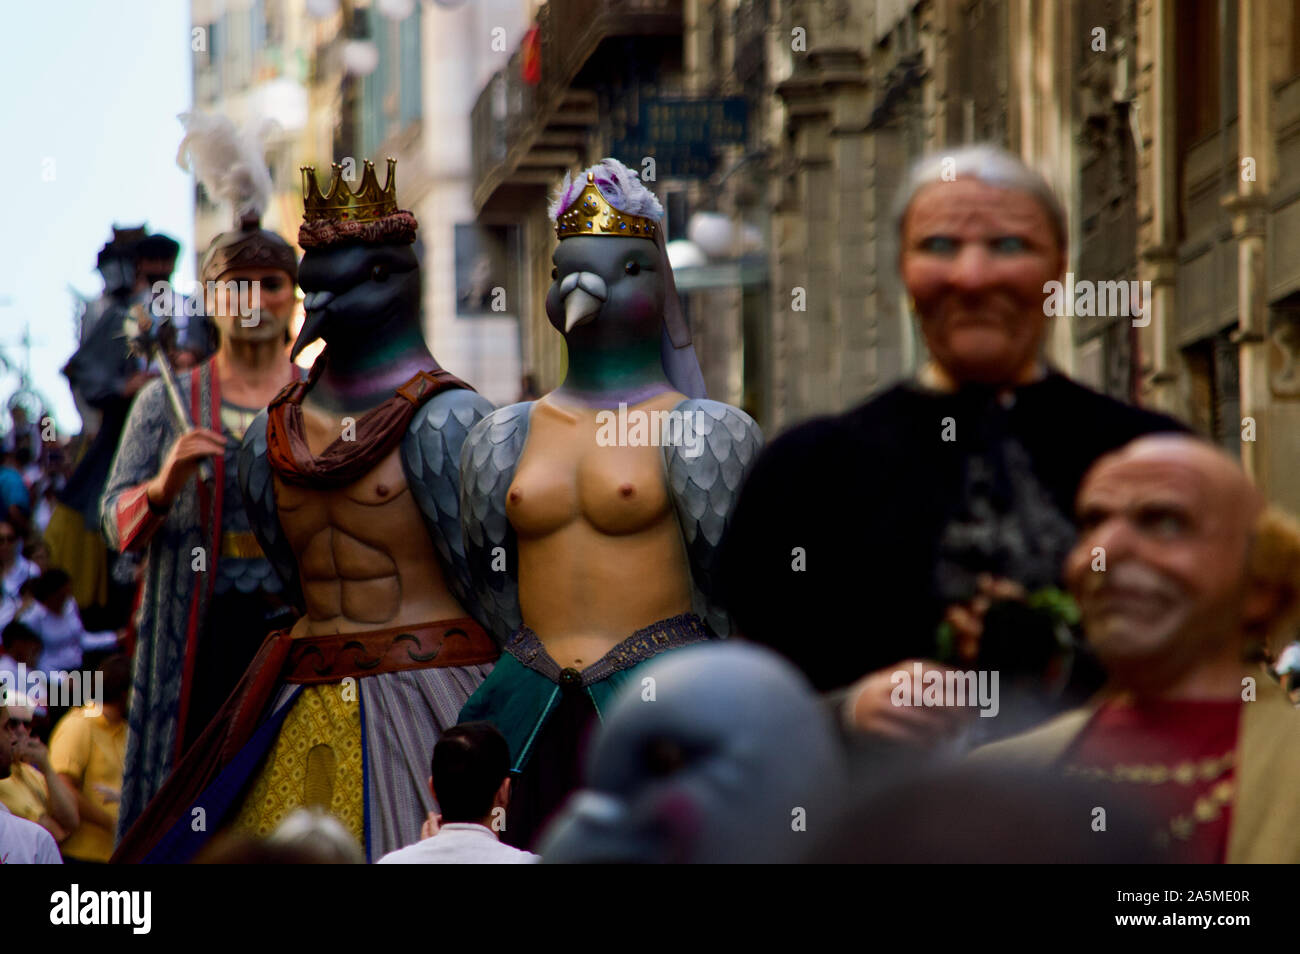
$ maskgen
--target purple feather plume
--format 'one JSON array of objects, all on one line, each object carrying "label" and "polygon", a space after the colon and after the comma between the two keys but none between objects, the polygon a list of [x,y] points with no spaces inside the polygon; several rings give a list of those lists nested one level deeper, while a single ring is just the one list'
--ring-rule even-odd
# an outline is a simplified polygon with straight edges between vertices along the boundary
[{"label": "purple feather plume", "polygon": [[614,208],[626,213],[656,220],[662,219],[664,214],[662,206],[656,197],[639,179],[637,174],[615,159],[608,157],[575,176],[567,172],[548,210],[553,222],[574,204],[585,187],[588,172],[593,173],[595,184],[602,195]]}]

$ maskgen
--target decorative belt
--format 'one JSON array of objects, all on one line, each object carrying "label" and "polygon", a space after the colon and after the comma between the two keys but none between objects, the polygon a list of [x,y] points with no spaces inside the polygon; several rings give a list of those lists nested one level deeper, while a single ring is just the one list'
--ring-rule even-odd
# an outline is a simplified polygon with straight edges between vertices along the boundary
[{"label": "decorative belt", "polygon": [[250,531],[227,531],[221,534],[220,555],[227,558],[264,559],[265,554],[254,533]]},{"label": "decorative belt", "polygon": [[458,618],[416,627],[399,627],[385,630],[301,637],[293,640],[282,672],[285,682],[300,684],[316,684],[334,682],[346,677],[362,677],[405,670],[478,665],[496,661],[500,650],[487,632],[472,618]]},{"label": "decorative belt", "polygon": [[613,647],[598,660],[584,669],[562,668],[549,654],[537,634],[523,624],[506,643],[505,650],[525,666],[545,676],[565,689],[579,689],[601,681],[615,672],[628,669],[667,650],[715,638],[712,632],[695,613],[687,613],[656,622],[637,631]]}]

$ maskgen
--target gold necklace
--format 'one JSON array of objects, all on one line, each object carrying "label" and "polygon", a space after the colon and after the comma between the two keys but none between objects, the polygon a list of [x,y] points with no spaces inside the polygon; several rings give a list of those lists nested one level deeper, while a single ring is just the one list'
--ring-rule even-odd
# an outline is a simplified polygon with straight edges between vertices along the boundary
[{"label": "gold necklace", "polygon": [[1157,846],[1161,848],[1169,848],[1172,838],[1184,842],[1190,839],[1197,825],[1210,823],[1218,819],[1224,807],[1231,804],[1235,791],[1232,781],[1224,780],[1215,785],[1207,796],[1198,797],[1191,812],[1175,816],[1169,821],[1168,829],[1156,833],[1154,839]]},{"label": "gold necklace", "polygon": [[[1217,780],[1235,765],[1235,750],[1230,750],[1222,756],[1202,759],[1196,762],[1186,761],[1172,767],[1160,764],[1119,764],[1110,769],[1072,764],[1064,767],[1064,775],[1094,781],[1159,785],[1171,781],[1182,786]],[[1167,849],[1175,839],[1184,843],[1191,838],[1198,825],[1211,823],[1220,817],[1224,808],[1232,803],[1235,792],[1233,781],[1224,779],[1215,784],[1207,795],[1197,797],[1191,811],[1173,816],[1166,827],[1154,834],[1153,841],[1158,848]]]},{"label": "gold necklace", "polygon": [[1235,761],[1235,750],[1230,750],[1222,756],[1202,759],[1196,762],[1186,761],[1172,767],[1162,764],[1119,764],[1109,769],[1094,766],[1068,765],[1063,769],[1066,777],[1078,777],[1092,781],[1104,781],[1114,783],[1130,783],[1160,785],[1171,781],[1184,786],[1215,780],[1230,770]]}]

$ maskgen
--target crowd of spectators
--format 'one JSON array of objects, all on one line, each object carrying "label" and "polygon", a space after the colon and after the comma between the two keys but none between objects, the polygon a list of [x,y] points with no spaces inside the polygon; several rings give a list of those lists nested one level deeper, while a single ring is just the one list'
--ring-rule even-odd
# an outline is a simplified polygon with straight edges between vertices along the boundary
[{"label": "crowd of spectators", "polygon": [[[0,703],[5,703],[0,729],[9,763],[7,777],[0,776],[0,824],[10,825],[0,840],[11,853],[30,850],[69,861],[106,862],[112,850],[126,739],[125,712],[130,682],[126,620],[118,629],[87,631],[72,592],[72,578],[66,570],[51,565],[50,548],[43,535],[68,472],[68,446],[58,440],[42,440],[42,421],[30,421],[23,407],[14,405],[9,412],[11,426],[3,438],[0,468]],[[30,822],[47,833],[50,839],[21,833],[14,818]],[[44,436],[56,437],[48,426]]]}]

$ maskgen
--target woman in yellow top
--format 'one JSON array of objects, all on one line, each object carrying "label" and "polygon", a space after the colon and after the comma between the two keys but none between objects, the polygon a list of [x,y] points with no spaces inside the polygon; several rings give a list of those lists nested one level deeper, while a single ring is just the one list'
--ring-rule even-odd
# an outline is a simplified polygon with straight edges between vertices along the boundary
[{"label": "woman in yellow top", "polygon": [[90,704],[70,710],[57,725],[51,738],[49,759],[54,769],[75,795],[80,822],[61,845],[65,859],[86,862],[108,862],[113,850],[127,741],[126,707],[130,681],[130,669],[126,657],[119,655],[106,660],[100,670],[103,676],[101,705]]}]

